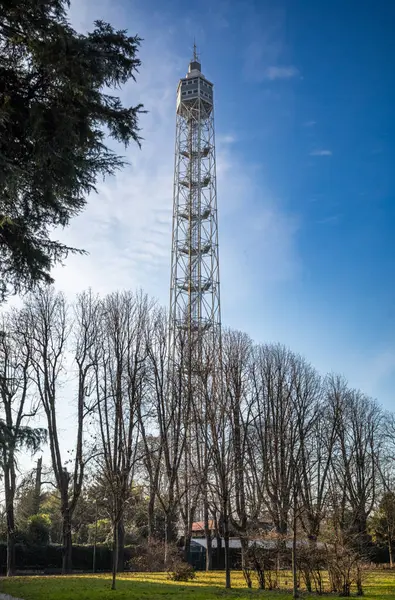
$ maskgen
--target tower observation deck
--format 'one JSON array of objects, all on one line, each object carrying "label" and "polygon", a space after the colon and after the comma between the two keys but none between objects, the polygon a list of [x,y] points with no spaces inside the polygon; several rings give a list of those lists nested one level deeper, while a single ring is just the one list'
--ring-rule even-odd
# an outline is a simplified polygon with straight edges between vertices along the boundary
[{"label": "tower observation deck", "polygon": [[[170,299],[170,348],[174,345],[177,334],[184,330],[187,334],[189,347],[200,346],[203,339],[210,332],[215,337],[220,327],[220,287],[219,272],[215,145],[213,84],[202,74],[200,61],[195,49],[186,76],[179,81],[177,92],[173,212]],[[194,357],[199,360],[198,354]]]}]

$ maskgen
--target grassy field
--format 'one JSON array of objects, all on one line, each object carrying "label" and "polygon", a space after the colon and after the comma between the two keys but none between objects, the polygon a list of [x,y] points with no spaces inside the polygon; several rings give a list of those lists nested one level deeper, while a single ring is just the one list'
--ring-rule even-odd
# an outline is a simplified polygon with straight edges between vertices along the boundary
[{"label": "grassy field", "polygon": [[[290,592],[273,592],[254,590],[250,591],[245,588],[244,580],[240,572],[232,572],[232,584],[233,588],[230,592],[223,589],[224,574],[220,572],[198,573],[194,582],[182,584],[169,581],[163,573],[142,574],[144,573],[125,574],[119,577],[116,592],[110,590],[110,575],[91,576],[87,575],[76,576],[18,577],[11,579],[1,578],[0,583],[0,591],[25,600],[113,600],[116,596],[118,600],[168,600],[174,599],[184,600],[204,600],[225,599],[252,600],[260,598],[279,600],[290,600]],[[373,600],[395,600],[395,572],[383,571],[374,571],[367,576],[365,586],[365,598]],[[317,598],[317,596],[304,593],[302,598]],[[291,585],[289,579],[286,584]]]}]

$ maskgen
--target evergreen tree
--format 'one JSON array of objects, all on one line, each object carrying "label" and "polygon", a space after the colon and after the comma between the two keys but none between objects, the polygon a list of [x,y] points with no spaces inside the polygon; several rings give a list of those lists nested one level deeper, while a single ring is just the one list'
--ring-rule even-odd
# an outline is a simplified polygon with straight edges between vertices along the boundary
[{"label": "evergreen tree", "polygon": [[395,492],[386,491],[382,497],[378,509],[372,519],[372,529],[376,542],[386,545],[388,549],[390,565],[391,569],[394,565],[395,530]]},{"label": "evergreen tree", "polygon": [[132,140],[140,145],[138,121],[143,106],[124,107],[118,96],[108,93],[133,79],[140,64],[138,53],[140,38],[115,29],[108,23],[96,21],[92,32],[82,36],[70,26],[67,17],[68,0],[0,0],[0,301],[7,293],[25,291],[40,283],[51,283],[51,267],[72,252],[83,252],[64,245],[51,237],[55,226],[64,226],[85,207],[87,195],[94,190],[98,177],[110,175],[125,164],[123,159],[106,145],[105,134],[126,146]]}]

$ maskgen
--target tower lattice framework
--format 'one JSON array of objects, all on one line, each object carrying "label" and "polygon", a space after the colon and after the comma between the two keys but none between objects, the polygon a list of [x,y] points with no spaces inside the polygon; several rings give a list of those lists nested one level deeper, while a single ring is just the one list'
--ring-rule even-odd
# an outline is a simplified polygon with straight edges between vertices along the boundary
[{"label": "tower lattice framework", "polygon": [[213,85],[202,73],[195,47],[186,77],[179,81],[177,94],[176,129],[173,211],[170,300],[170,329],[169,333],[170,355],[174,355],[177,336],[182,332],[189,348],[189,377],[191,381],[192,364],[201,361],[202,343],[208,339],[213,349],[219,343],[221,332],[220,293],[216,175]]}]

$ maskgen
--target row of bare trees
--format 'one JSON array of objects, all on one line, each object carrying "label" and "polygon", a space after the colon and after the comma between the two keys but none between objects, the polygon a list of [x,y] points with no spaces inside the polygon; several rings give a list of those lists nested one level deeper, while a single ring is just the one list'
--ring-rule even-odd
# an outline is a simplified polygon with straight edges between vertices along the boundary
[{"label": "row of bare trees", "polygon": [[[113,587],[117,569],[122,568],[123,516],[134,483],[144,484],[148,498],[148,537],[154,537],[154,508],[159,504],[166,518],[166,546],[182,532],[187,553],[192,536],[192,522],[203,520],[207,549],[207,568],[211,569],[213,534],[225,548],[226,586],[230,586],[229,539],[231,534],[240,537],[244,570],[252,537],[270,526],[284,537],[297,525],[310,544],[336,530],[354,538],[361,547],[366,543],[369,517],[382,491],[392,487],[394,433],[378,404],[358,390],[351,389],[343,377],[335,375],[321,376],[305,359],[280,345],[255,344],[246,334],[231,330],[222,331],[222,342],[213,344],[213,339],[200,340],[201,351],[191,379],[186,334],[180,330],[174,355],[169,357],[167,317],[165,311],[143,293],[121,292],[99,298],[90,291],[83,293],[70,305],[63,295],[50,288],[28,297],[21,308],[9,311],[2,319],[0,364],[1,418],[13,436],[1,440],[8,526],[9,574],[13,572],[15,469],[18,448],[22,446],[24,428],[39,432],[36,442],[43,441],[41,429],[36,429],[38,415],[45,420],[54,482],[61,500],[64,572],[71,571],[71,521],[89,469],[105,494],[114,533]],[[72,407],[74,418],[65,440],[62,434],[67,407]]]}]

